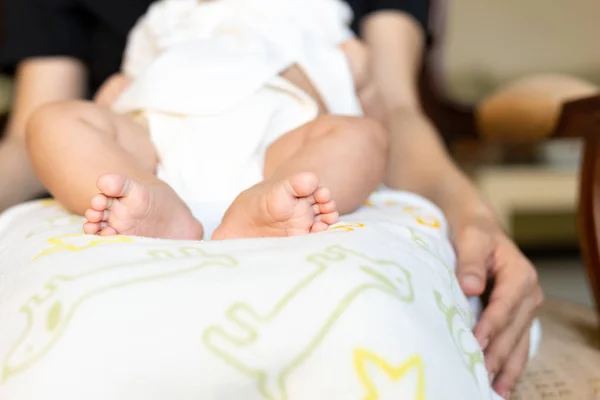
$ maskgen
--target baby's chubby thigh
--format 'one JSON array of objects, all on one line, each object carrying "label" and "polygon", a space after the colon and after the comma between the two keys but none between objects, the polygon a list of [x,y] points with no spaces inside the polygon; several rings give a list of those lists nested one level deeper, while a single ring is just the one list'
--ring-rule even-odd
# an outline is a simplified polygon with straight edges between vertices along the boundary
[{"label": "baby's chubby thigh", "polygon": [[129,112],[131,113],[121,114],[114,112],[116,116],[114,124],[121,132],[117,139],[121,145],[140,165],[143,170],[152,172],[152,174],[156,174],[159,158],[157,150],[151,139],[149,123],[147,113],[143,111]]},{"label": "baby's chubby thigh", "polygon": [[130,116],[118,114],[107,108],[88,101],[64,101],[42,106],[31,115],[27,129],[27,143],[33,167],[42,182],[54,196],[73,212],[82,213],[87,206],[90,198],[97,193],[96,181],[100,175],[107,173],[120,173],[139,180],[142,175],[153,175],[156,165],[156,153],[150,141],[147,128],[135,122]]},{"label": "baby's chubby thigh", "polygon": [[41,141],[40,135],[49,136],[54,140],[70,142],[73,147],[81,143],[79,139],[85,139],[86,135],[99,135],[104,140],[113,142],[130,154],[143,165],[153,164],[151,168],[155,169],[156,159],[156,152],[150,140],[148,124],[143,112],[136,112],[121,114],[114,111],[107,107],[101,106],[89,101],[73,100],[53,103],[41,107],[33,113],[28,126],[28,141],[33,144]]}]

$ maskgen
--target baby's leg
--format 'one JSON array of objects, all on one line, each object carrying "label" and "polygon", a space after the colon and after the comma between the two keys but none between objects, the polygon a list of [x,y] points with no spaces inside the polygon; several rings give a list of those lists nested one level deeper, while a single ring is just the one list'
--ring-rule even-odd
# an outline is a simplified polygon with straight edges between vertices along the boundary
[{"label": "baby's leg", "polygon": [[374,189],[381,183],[386,165],[388,149],[388,135],[380,125],[365,118],[323,116],[281,137],[268,148],[265,160],[265,180],[240,194],[228,210],[220,227],[215,232],[212,238],[221,239],[238,237],[287,236],[304,234],[326,230],[329,225],[336,222],[339,213],[343,214],[353,211],[362,205]]},{"label": "baby's leg", "polygon": [[108,109],[88,102],[66,102],[45,106],[33,114],[27,129],[27,143],[32,165],[42,181],[54,196],[72,212],[85,215],[88,221],[84,226],[85,233],[122,234],[168,238],[197,239],[202,237],[202,227],[183,202],[168,185],[156,178],[155,173],[157,156],[149,137],[147,129],[128,118],[114,113]]}]

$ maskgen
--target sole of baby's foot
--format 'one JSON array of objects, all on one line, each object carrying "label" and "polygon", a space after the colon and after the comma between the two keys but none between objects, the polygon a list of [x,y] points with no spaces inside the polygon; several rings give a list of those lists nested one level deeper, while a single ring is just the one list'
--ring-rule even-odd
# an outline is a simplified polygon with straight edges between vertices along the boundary
[{"label": "sole of baby's foot", "polygon": [[228,209],[221,224],[212,235],[212,239],[217,240],[240,238],[265,237],[277,237],[296,236],[325,231],[338,220],[339,216],[335,203],[328,188],[319,186],[319,181],[316,175],[311,173],[302,173],[280,181],[264,181],[241,193]]},{"label": "sole of baby's foot", "polygon": [[131,235],[157,238],[174,239],[201,240],[203,236],[203,226],[195,219],[187,206],[167,184],[159,181],[154,184],[143,184],[129,179],[122,175],[112,174],[107,174],[99,177],[97,183],[100,193],[92,198],[89,209],[84,213],[87,221],[84,225],[84,232],[88,234],[111,235]]}]

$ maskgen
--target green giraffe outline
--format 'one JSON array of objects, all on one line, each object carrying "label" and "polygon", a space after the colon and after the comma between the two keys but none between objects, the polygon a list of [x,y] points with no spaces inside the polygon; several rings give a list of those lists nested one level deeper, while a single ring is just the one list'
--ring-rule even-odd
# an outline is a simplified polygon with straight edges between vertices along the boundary
[{"label": "green giraffe outline", "polygon": [[454,287],[454,271],[445,261],[440,255],[432,250],[422,237],[418,235],[412,227],[406,227],[409,231],[411,236],[411,240],[427,253],[441,263],[447,272],[449,277],[450,283],[452,290]]},{"label": "green giraffe outline", "polygon": [[[54,215],[46,217],[42,226],[34,229],[28,233],[24,238],[27,239],[58,227],[64,227],[73,226],[77,224],[82,224],[85,220],[85,218],[68,212],[62,205],[52,198],[46,198],[35,201],[38,206],[38,210],[51,209],[56,212]],[[66,220],[67,223],[55,225],[55,223],[61,220]]]},{"label": "green giraffe outline", "polygon": [[[474,318],[472,310],[466,311],[460,307],[454,306],[449,307],[444,304],[442,296],[440,292],[434,290],[434,296],[438,307],[446,317],[446,322],[454,343],[457,348],[462,352],[466,359],[462,358],[468,370],[479,386],[480,383],[475,373],[475,368],[479,365],[484,365],[484,358],[482,350],[477,350],[470,352],[465,348],[461,339],[463,335],[471,332],[463,328],[454,333],[454,318],[459,316],[466,325],[472,325]],[[450,274],[451,289],[456,289],[454,283],[455,279],[454,272],[439,255],[434,253],[429,246],[412,228],[407,227],[411,234],[411,239],[425,251],[439,261],[446,269]],[[455,338],[455,333],[459,337]]]},{"label": "green giraffe outline", "polygon": [[[267,375],[266,371],[250,367],[237,360],[211,343],[210,337],[215,334],[225,338],[236,346],[241,347],[252,344],[258,337],[256,329],[250,326],[236,315],[240,311],[244,311],[261,323],[269,322],[277,318],[290,302],[328,269],[327,262],[338,262],[347,259],[345,252],[374,264],[396,267],[403,273],[405,281],[400,283],[404,284],[410,289],[408,295],[404,295],[398,291],[391,279],[366,266],[361,266],[361,270],[379,282],[379,284],[365,284],[357,287],[346,295],[342,301],[337,303],[334,310],[311,340],[309,345],[281,370],[277,379],[278,388],[283,395],[282,400],[287,399],[286,382],[287,376],[315,351],[337,321],[358,296],[370,290],[377,290],[406,303],[414,303],[415,295],[410,272],[395,262],[391,261],[377,260],[339,245],[328,246],[323,252],[309,255],[306,260],[317,265],[317,269],[311,273],[298,284],[284,295],[265,315],[261,315],[246,303],[240,302],[234,303],[226,312],[226,318],[247,333],[246,338],[240,339],[218,326],[209,327],[203,332],[202,339],[205,346],[229,365],[239,370],[245,375],[257,380],[259,393],[266,399],[274,399],[267,390]],[[323,258],[327,261],[318,261]]]},{"label": "green giraffe outline", "polygon": [[[53,217],[46,218],[46,221],[42,227],[39,227],[29,232],[24,238],[27,239],[37,236],[57,228],[62,228],[74,226],[81,226],[83,221],[85,223],[85,218],[70,214]],[[65,223],[58,224],[56,223],[63,221]]]},{"label": "green giraffe outline", "polygon": [[451,335],[453,341],[458,350],[462,352],[465,357],[463,360],[468,370],[479,385],[480,383],[475,373],[475,368],[479,365],[484,365],[484,358],[483,353],[480,349],[470,352],[466,350],[463,344],[462,338],[464,334],[471,333],[462,327],[455,332],[454,325],[455,316],[463,319],[463,323],[465,322],[458,309],[456,306],[446,306],[443,301],[442,294],[439,292],[434,290],[434,294],[436,301],[438,307],[445,317],[447,326]]},{"label": "green giraffe outline", "polygon": [[[413,228],[407,227],[411,235],[411,240],[427,253],[439,261],[449,274],[450,288],[452,291],[457,289],[455,272],[445,261],[440,255],[435,253],[425,241],[424,239],[417,234]],[[468,325],[472,325],[474,321],[475,317],[473,311],[470,309],[466,310],[460,307],[456,310],[464,320],[468,321]],[[462,294],[462,288],[461,291]]]},{"label": "green giraffe outline", "polygon": [[[80,306],[89,299],[111,291],[139,284],[167,279],[191,273],[211,266],[231,268],[239,266],[237,260],[228,255],[210,254],[195,246],[185,246],[178,248],[163,250],[150,250],[145,253],[151,258],[142,258],[110,266],[100,267],[74,276],[62,275],[55,275],[49,278],[42,288],[44,293],[34,295],[20,308],[20,312],[26,315],[26,326],[6,355],[2,363],[2,374],[0,378],[0,385],[5,383],[8,379],[25,371],[40,361],[49,353],[62,337]],[[126,279],[116,283],[107,285],[87,292],[74,301],[66,313],[59,297],[49,308],[46,317],[46,329],[53,336],[37,353],[19,366],[13,368],[9,364],[11,359],[25,342],[35,327],[32,306],[39,306],[54,296],[60,289],[61,284],[73,282],[85,278],[102,275],[119,270],[125,270],[129,268],[142,268],[147,269],[153,266],[159,266],[167,260],[181,260],[188,259],[192,260],[199,256],[208,258],[192,265],[173,271],[168,271],[151,275],[141,276],[134,279]],[[168,270],[170,266],[166,265],[161,268]]]}]

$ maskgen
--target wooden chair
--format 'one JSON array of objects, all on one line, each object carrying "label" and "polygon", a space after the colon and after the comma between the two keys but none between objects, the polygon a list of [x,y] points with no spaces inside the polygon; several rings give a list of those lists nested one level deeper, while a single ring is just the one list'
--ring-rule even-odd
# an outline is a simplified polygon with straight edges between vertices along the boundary
[{"label": "wooden chair", "polygon": [[[424,107],[445,139],[450,142],[459,138],[477,138],[508,142],[536,141],[567,138],[581,138],[584,143],[584,153],[581,167],[578,217],[581,249],[591,287],[600,313],[600,89],[591,80],[600,85],[600,57],[595,38],[600,37],[600,27],[596,22],[600,16],[600,4],[595,0],[577,0],[568,3],[539,0],[504,0],[500,2],[482,2],[478,0],[433,0],[431,18],[433,45],[426,58],[421,84]],[[479,80],[483,93],[474,94],[469,79]],[[543,49],[536,55],[535,40]],[[556,70],[557,74],[537,73]],[[544,13],[537,13],[535,9],[544,9]],[[505,63],[503,58],[514,58]],[[523,14],[532,16],[525,20]],[[549,49],[555,43],[555,50]]]}]

